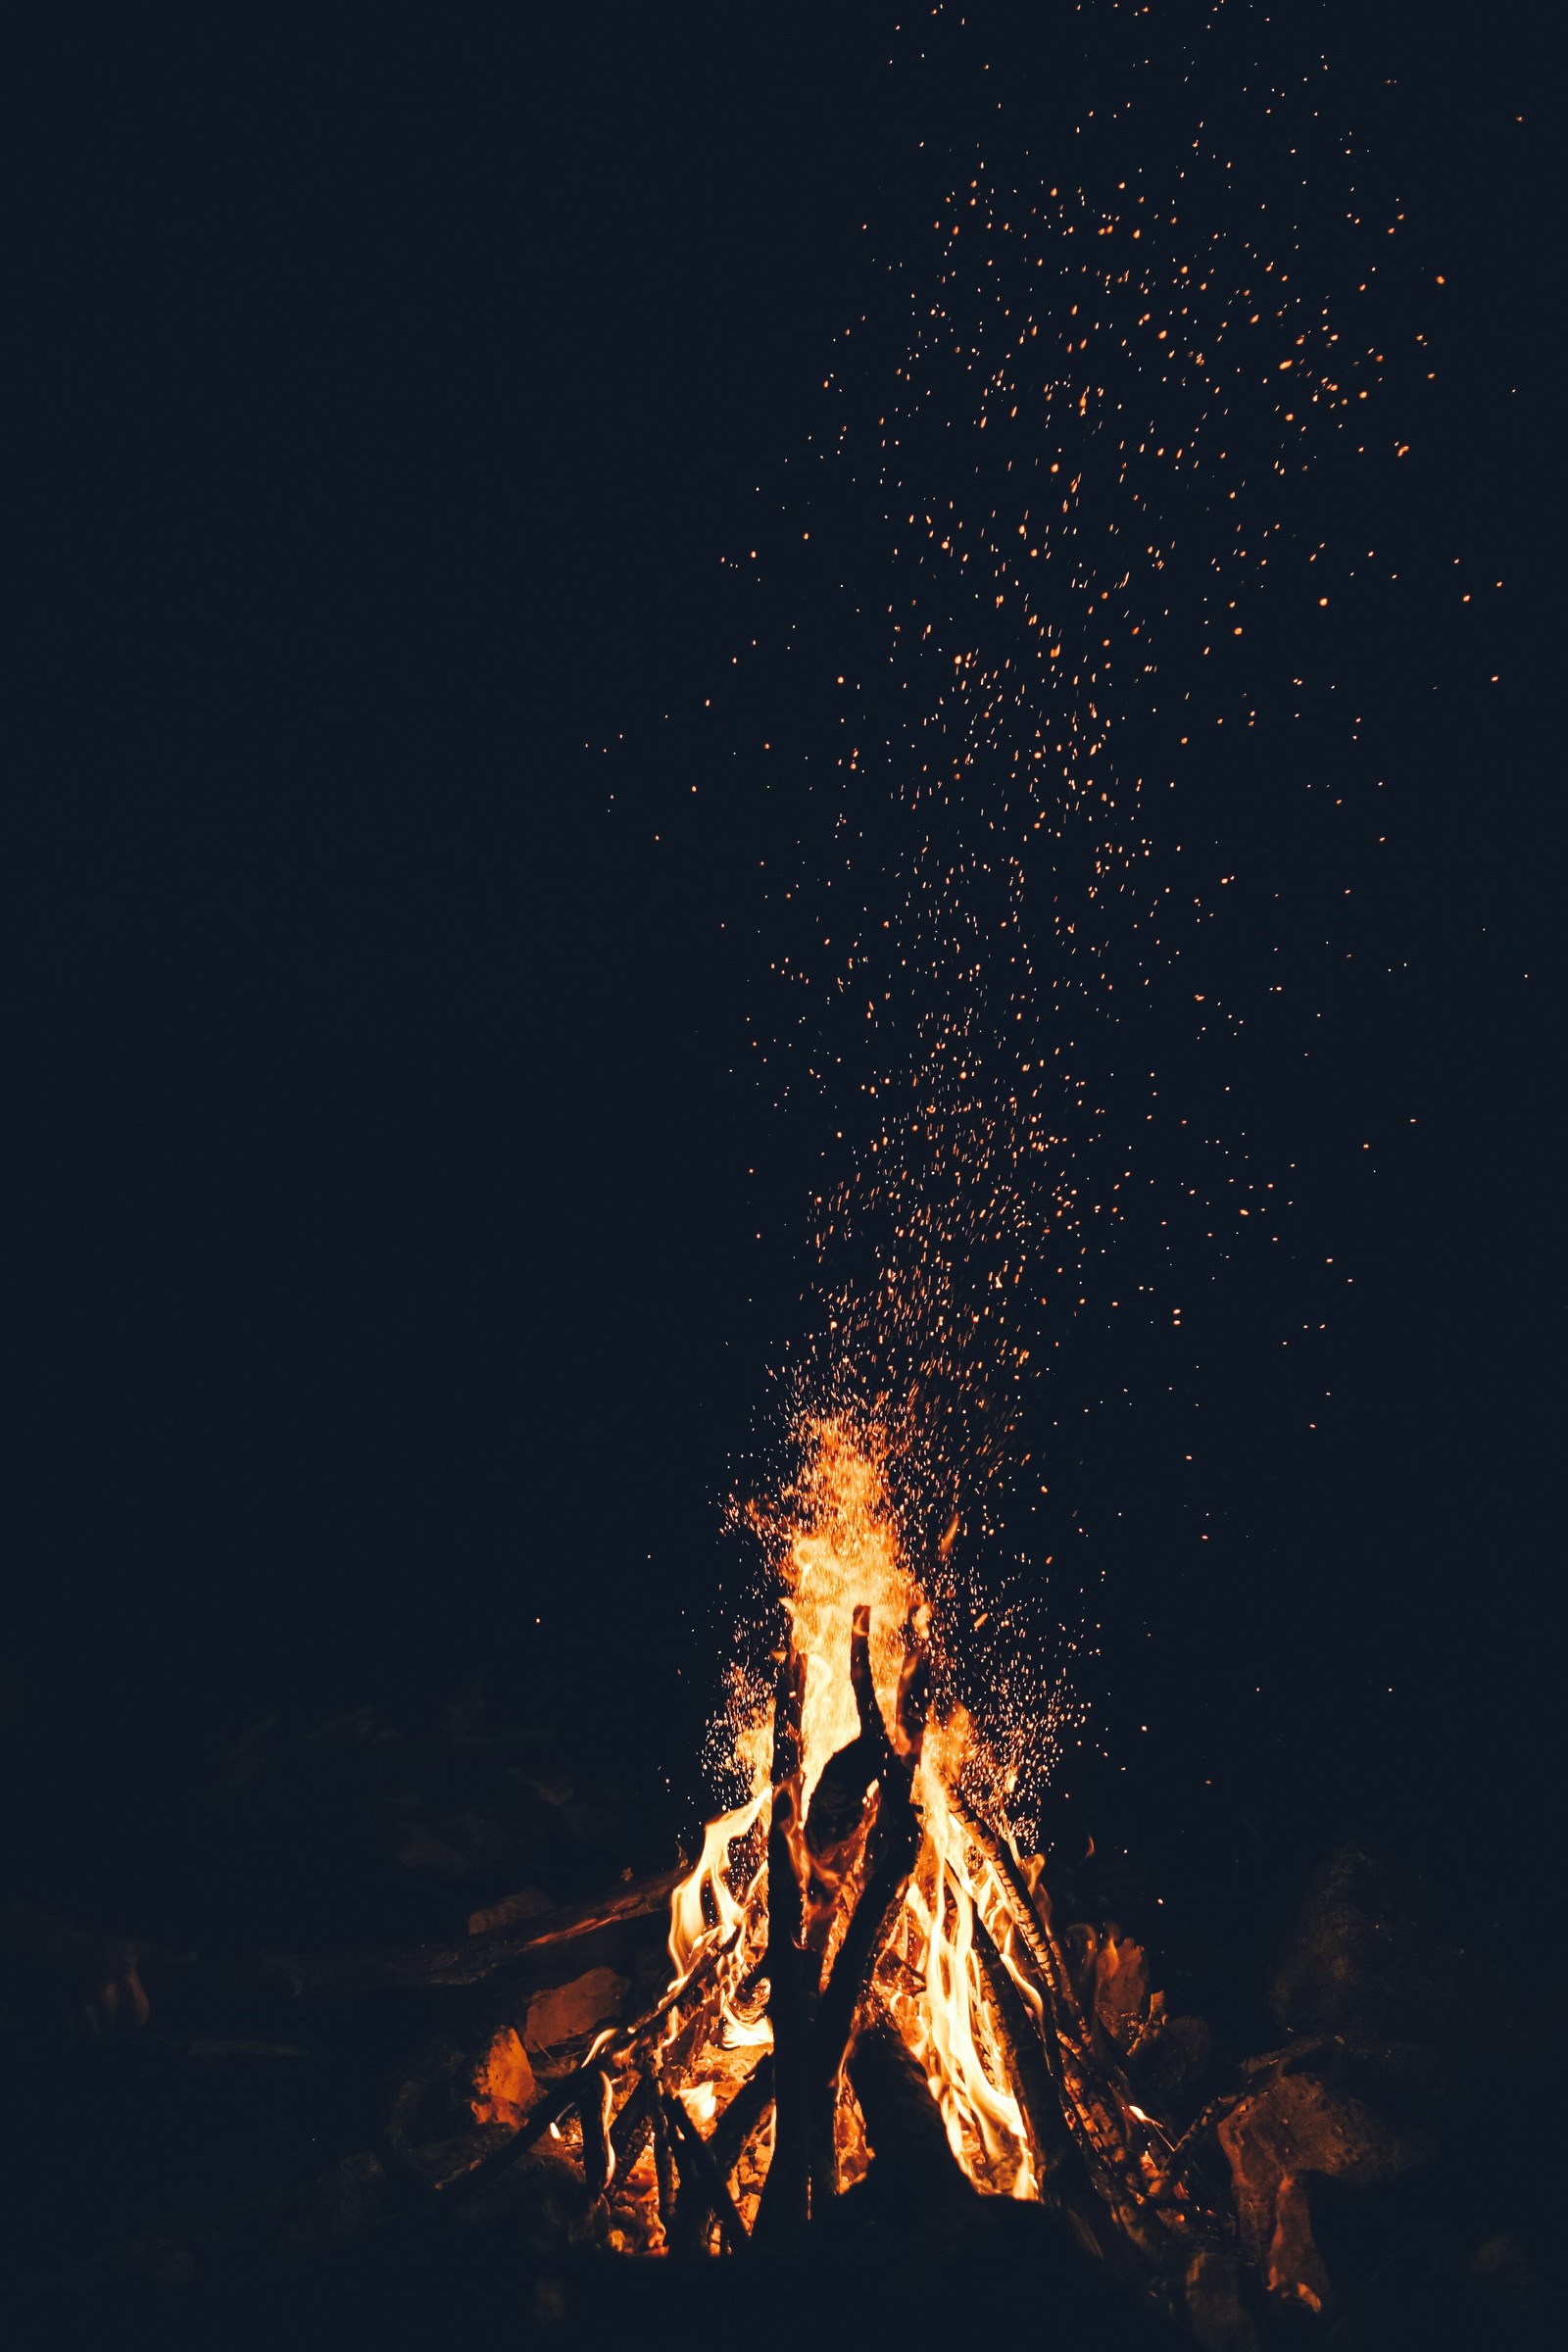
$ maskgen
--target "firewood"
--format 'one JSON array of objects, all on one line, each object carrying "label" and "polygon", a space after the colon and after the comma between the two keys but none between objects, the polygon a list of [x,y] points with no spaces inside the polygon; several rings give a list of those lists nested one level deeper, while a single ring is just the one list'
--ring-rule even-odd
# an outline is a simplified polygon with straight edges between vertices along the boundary
[{"label": "firewood", "polygon": [[754,2069],[718,2119],[711,2139],[714,2160],[727,2180],[743,2156],[747,2144],[764,2119],[773,2098],[773,2053],[764,2051]]},{"label": "firewood", "polygon": [[360,1953],[267,1956],[263,1965],[300,1999],[378,1992],[462,1987],[480,1984],[496,1973],[561,1943],[662,1912],[685,1869],[675,1869],[628,1883],[616,1891],[446,1944],[429,1944]]},{"label": "firewood", "polygon": [[597,2096],[592,2084],[585,2085],[577,2103],[582,2134],[582,2158],[584,2180],[591,2197],[601,2196],[609,2184],[613,2169],[611,2132],[611,2123],[613,2111],[613,2086],[612,2075],[607,2069],[600,2068]]},{"label": "firewood", "polygon": [[768,2011],[773,2033],[774,2149],[757,2219],[759,2243],[789,2235],[805,2226],[808,2204],[810,2089],[808,2075],[808,1980],[816,1968],[803,1941],[803,1896],[790,1836],[799,1805],[801,1726],[806,1685],[806,1659],[788,1644],[781,1659],[775,1694],[772,1802],[768,1841],[768,1918],[766,1971],[769,1982]]},{"label": "firewood", "polygon": [[1064,1956],[1052,1931],[1043,1925],[1010,1852],[989,1825],[965,1803],[955,1788],[947,1788],[948,1805],[975,1848],[992,1866],[1005,1904],[1051,2002],[1056,2034],[1069,2036],[1081,2050],[1087,2044],[1087,2032]]},{"label": "firewood", "polygon": [[[743,2155],[747,2142],[765,2117],[773,2096],[773,2053],[766,2051],[718,2118],[708,2143],[712,2162],[720,2178],[727,2181]],[[699,2250],[707,2244],[713,2212],[703,2185],[694,2180],[682,2186],[670,2238],[673,2250]]]},{"label": "firewood", "polygon": [[920,1850],[924,1826],[909,1793],[918,1745],[916,1740],[901,1758],[887,1742],[876,1815],[869,1841],[870,1872],[847,1928],[832,1972],[817,2006],[809,2069],[812,2197],[833,2195],[837,2187],[833,2133],[838,2082],[859,2007],[890,1926],[904,1898]]},{"label": "firewood", "polygon": [[906,1653],[901,1672],[896,1710],[898,1749],[908,1765],[919,1758],[922,1746],[929,1700],[930,1663],[928,1650],[918,1637],[913,1618],[906,1626]]},{"label": "firewood", "polygon": [[892,1750],[872,1683],[869,1652],[870,1609],[861,1604],[854,1610],[851,1641],[851,1675],[859,1720],[859,1735],[829,1758],[818,1779],[806,1823],[806,1843],[813,1858],[828,1859],[848,1845],[862,1822],[867,1792],[884,1769]]},{"label": "firewood", "polygon": [[610,2136],[612,2163],[610,2178],[612,2184],[622,2180],[637,2162],[654,2130],[651,2086],[646,2076],[638,2075],[630,2093],[615,2116]]},{"label": "firewood", "polygon": [[1077,2238],[1142,2296],[1149,2297],[1152,2285],[1151,2267],[1139,2246],[1122,2235],[1085,2163],[1083,2145],[1075,2133],[1070,2095],[1048,2060],[1047,2044],[977,1907],[974,1913],[974,1943],[992,1998],[1002,2045],[1040,2156],[1046,2200],[1062,2209]]},{"label": "firewood", "polygon": [[977,2195],[952,2152],[946,2130],[924,2073],[885,2011],[870,2019],[858,2035],[848,2061],[849,2076],[861,2111],[879,2191],[894,2190],[903,2204],[916,2208],[966,2204]]},{"label": "firewood", "polygon": [[993,2006],[999,2041],[1016,2087],[1047,2180],[1054,2179],[1071,2160],[1074,2142],[1063,2112],[1060,2085],[1053,2069],[1051,2052],[976,1905],[973,1914],[974,1944]]},{"label": "firewood", "polygon": [[445,2201],[451,2202],[486,2182],[518,2159],[554,2124],[558,2124],[592,2092],[595,2096],[607,2067],[627,2055],[681,2003],[704,1988],[723,1956],[734,1947],[738,1930],[720,1943],[715,1944],[684,1981],[669,1990],[654,2008],[628,2027],[609,2030],[599,2037],[583,2064],[547,2092],[511,2138],[485,2153],[465,2172],[437,2185]]},{"label": "firewood", "polygon": [[887,1774],[873,1833],[877,1857],[850,1921],[830,1978],[820,1999],[812,2035],[809,2079],[811,2170],[813,2204],[837,2192],[833,2132],[838,2082],[853,2032],[857,2012],[868,1986],[873,1966],[908,1886],[920,1848],[924,1828],[899,1774]]},{"label": "firewood", "polygon": [[1035,1910],[1013,1858],[996,1833],[950,1788],[948,1803],[977,1851],[992,1864],[1006,1908],[1034,1965],[1047,2015],[1046,2045],[1059,2082],[1065,2119],[1081,2141],[1095,2187],[1115,2212],[1122,2229],[1153,2258],[1162,2224],[1172,2228],[1168,2209],[1153,2209],[1151,2182],[1136,2156],[1129,2133],[1138,2131],[1130,2091],[1114,2070],[1100,2065],[1091,2053],[1089,2033],[1058,1942]]},{"label": "firewood", "polygon": [[890,1743],[875,1691],[870,1661],[870,1634],[871,1610],[868,1604],[856,1604],[852,1614],[850,1675],[862,1738],[878,1750],[886,1749]]},{"label": "firewood", "polygon": [[661,2100],[655,2095],[650,2095],[649,2106],[653,2129],[658,2206],[661,2223],[667,2245],[676,2206],[677,2186],[668,2127]]},{"label": "firewood", "polygon": [[674,2092],[662,2093],[660,2103],[674,2143],[677,2164],[683,2175],[683,2196],[685,2179],[695,2182],[716,2216],[725,2244],[732,2254],[744,2254],[750,2247],[750,2239],[710,2147]]}]

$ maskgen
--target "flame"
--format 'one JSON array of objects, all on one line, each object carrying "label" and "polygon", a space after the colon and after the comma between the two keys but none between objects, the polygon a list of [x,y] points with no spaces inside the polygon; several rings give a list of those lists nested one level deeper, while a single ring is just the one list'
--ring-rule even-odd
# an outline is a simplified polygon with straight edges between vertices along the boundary
[{"label": "flame", "polygon": [[[977,1949],[976,1920],[980,1918],[1025,2002],[1040,2015],[1039,1994],[1013,1955],[1015,1930],[990,1867],[974,1854],[948,1805],[946,1788],[976,1768],[993,1785],[1000,1776],[965,1711],[954,1707],[920,1744],[910,1791],[925,1828],[919,1858],[875,1974],[875,1991],[926,2074],[956,2158],[978,2187],[1023,2199],[1039,2195],[1036,2162]],[[900,1676],[931,1620],[926,1596],[908,1563],[889,1482],[883,1433],[837,1415],[803,1422],[803,1468],[778,1514],[750,1514],[773,1549],[794,1647],[806,1660],[799,1796],[792,1805],[792,1825],[803,1823],[827,1762],[858,1738],[861,1723],[850,1664],[855,1612],[868,1607],[870,1683],[895,1753],[914,1753],[899,1720]],[[752,1796],[708,1825],[699,1858],[672,1896],[669,1949],[675,1990],[717,1954],[717,2029],[682,2067],[678,2091],[693,2118],[712,2118],[718,2080],[734,2081],[724,2053],[772,2040],[757,1983],[766,1944],[765,1828],[770,1817],[771,1703],[735,1677],[727,1732],[728,1760],[751,1780]],[[859,2176],[866,2164],[863,2129],[852,2091],[843,2084],[836,2129],[841,2186]],[[826,1928],[825,1965],[830,1970],[849,1906],[841,1904]],[[858,1849],[851,1839],[843,1861],[843,1879],[854,1879]],[[957,1522],[942,1538],[950,1549]]]},{"label": "flame", "polygon": [[858,1604],[871,1610],[871,1674],[885,1721],[892,1722],[906,1647],[903,1630],[925,1603],[905,1564],[888,1483],[885,1443],[879,1431],[857,1432],[845,1417],[815,1417],[806,1422],[807,1465],[793,1495],[800,1516],[789,1536],[782,1592],[796,1648],[808,1661],[803,1722],[803,1813],[829,1757],[854,1740],[860,1726],[848,1667],[853,1617]]}]

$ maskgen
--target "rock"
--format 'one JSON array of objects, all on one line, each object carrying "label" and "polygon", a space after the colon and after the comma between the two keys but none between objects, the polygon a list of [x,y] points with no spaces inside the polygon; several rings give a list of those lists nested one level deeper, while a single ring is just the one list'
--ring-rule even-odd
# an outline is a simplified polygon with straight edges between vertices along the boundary
[{"label": "rock", "polygon": [[1314,2074],[1280,2072],[1240,2102],[1219,2125],[1217,2136],[1232,2173],[1242,2249],[1277,2296],[1322,2311],[1329,2299],[1327,2280],[1312,2236],[1305,2180],[1315,2175],[1364,2188],[1394,2180],[1428,2158],[1432,2144],[1419,2134],[1396,2130],[1359,2099],[1331,2091]]},{"label": "rock", "polygon": [[1269,1986],[1270,2006],[1281,2022],[1298,2033],[1366,2035],[1422,2042],[1462,2037],[1475,2007],[1474,1971],[1446,1932],[1448,1919],[1440,1892],[1417,1876],[1348,1845],[1332,1856],[1313,1883]]},{"label": "rock", "polygon": [[1185,2282],[1188,2319],[1194,2336],[1204,2352],[1258,2352],[1259,2337],[1254,2324],[1242,2299],[1242,2276],[1239,2264],[1231,2256],[1209,2249],[1200,2249],[1189,2263]]},{"label": "rock", "polygon": [[1136,2081],[1155,2103],[1169,2108],[1174,2114],[1194,2111],[1201,2100],[1202,2087],[1215,2067],[1216,2037],[1207,2020],[1196,2016],[1182,2015],[1162,2020],[1139,2044],[1135,2063]]},{"label": "rock", "polygon": [[478,2124],[502,2124],[514,2130],[520,2124],[538,2095],[538,2087],[528,2056],[515,2030],[509,2026],[497,2033],[475,2077],[471,2110]]},{"label": "rock", "polygon": [[555,1907],[554,1898],[544,1890],[535,1886],[524,1887],[489,1907],[469,1914],[466,1922],[467,1934],[475,1936],[547,1913]]},{"label": "rock", "polygon": [[405,1827],[396,1847],[397,1860],[408,1870],[436,1872],[456,1878],[509,1857],[514,1840],[512,1826],[470,1811],[455,1813],[437,1823],[418,1816]]},{"label": "rock", "polygon": [[1287,2172],[1279,2179],[1274,2199],[1274,2225],[1264,2265],[1264,2283],[1271,2294],[1302,2304],[1313,2313],[1321,2315],[1333,2300],[1329,2280],[1312,2234],[1311,2220],[1305,2186],[1298,2175]]},{"label": "rock", "polygon": [[1150,1991],[1147,1958],[1142,1946],[1130,1937],[1123,1937],[1115,1923],[1106,1924],[1094,1952],[1094,2014],[1112,2042],[1125,2053],[1133,2049],[1157,2023],[1163,2010],[1163,1996]]},{"label": "rock", "polygon": [[628,1980],[602,1966],[565,1984],[536,1993],[530,2002],[520,2037],[529,2051],[544,2051],[588,2034],[618,2017],[629,1987]]}]

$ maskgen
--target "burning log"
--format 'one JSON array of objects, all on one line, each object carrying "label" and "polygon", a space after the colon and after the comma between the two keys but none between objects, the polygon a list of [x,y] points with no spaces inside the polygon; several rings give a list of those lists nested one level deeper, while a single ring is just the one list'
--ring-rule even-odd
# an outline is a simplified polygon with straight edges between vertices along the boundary
[{"label": "burning log", "polygon": [[[1142,2139],[1148,2125],[1117,2069],[1102,2067],[1091,2053],[1091,2037],[1064,1958],[1052,1931],[1040,1918],[1005,1843],[951,1789],[948,1802],[975,1848],[991,1864],[1005,1906],[1036,1968],[1046,2017],[1042,2040],[1057,2090],[1061,2114],[1079,2143],[1091,2183],[1116,2220],[1118,2237],[1155,2273],[1165,2271],[1176,2249],[1171,2232],[1188,2242],[1193,2226],[1204,2227],[1203,2217],[1156,2199],[1156,2190],[1168,2186],[1168,2177],[1140,2161],[1134,2133]],[[1100,2252],[1112,2253],[1111,2242],[1082,2215]]]},{"label": "burning log", "polygon": [[613,2114],[613,2082],[610,2071],[602,2066],[599,2071],[599,2095],[594,2097],[591,2086],[586,2086],[578,2101],[582,2137],[582,2160],[585,2184],[592,2198],[601,2197],[609,2183],[614,2168],[612,2145],[611,2125]]},{"label": "burning log", "polygon": [[1048,2180],[1061,2172],[1073,2156],[1073,2141],[1063,2114],[1059,2085],[1052,2067],[1050,2052],[976,1905],[974,1913],[974,1940],[997,2019],[998,2036],[1031,2129],[1043,2174]]},{"label": "burning log", "polygon": [[819,1954],[826,1944],[839,1893],[855,1860],[865,1822],[868,1794],[884,1774],[893,1752],[872,1684],[869,1652],[870,1609],[862,1604],[854,1610],[850,1669],[860,1728],[858,1737],[827,1759],[812,1796],[805,1831],[805,1842],[811,1859],[806,1940]]},{"label": "burning log", "polygon": [[639,2076],[629,2095],[616,2115],[610,2135],[612,2162],[610,2176],[611,2183],[622,2180],[637,2162],[654,2130],[652,2087],[646,2076]]},{"label": "burning log", "polygon": [[[743,2155],[747,2144],[766,2116],[773,2099],[774,2062],[772,2052],[765,2052],[717,2120],[708,2144],[713,2168],[726,2183]],[[714,2211],[701,2183],[691,2180],[682,2189],[669,2238],[673,2249],[700,2250],[707,2244]]]},{"label": "burning log", "polygon": [[[732,2254],[743,2254],[750,2247],[750,2239],[712,2151],[692,2121],[680,2099],[670,2092],[661,2094],[660,2104],[673,2141],[684,2183],[688,2179],[717,2217],[724,2242]],[[676,2206],[676,2228],[680,2227],[680,2207]]]},{"label": "burning log", "polygon": [[[813,2190],[829,2196],[837,2190],[833,2129],[838,2084],[859,2006],[895,1913],[904,1901],[924,1838],[923,1821],[911,1797],[912,1777],[920,1756],[923,1726],[924,1679],[917,1662],[915,1671],[901,1679],[901,1698],[906,1690],[916,1694],[905,1710],[912,1717],[915,1705],[921,1710],[912,1736],[906,1724],[906,1752],[898,1755],[883,1731],[879,1799],[868,1841],[869,1876],[849,1922],[814,2023],[811,2070]],[[868,1641],[869,1610],[856,1609],[856,1642]],[[863,1685],[870,1691],[868,1666]]]},{"label": "burning log", "polygon": [[748,2143],[766,2116],[773,2099],[774,2059],[772,2052],[764,2052],[757,2065],[718,2119],[711,2141],[714,2158],[726,2180],[740,2161]]},{"label": "burning log", "polygon": [[759,2242],[791,2233],[806,2224],[808,2204],[809,2149],[808,2137],[808,1976],[815,1974],[815,1962],[805,1949],[802,1890],[790,1835],[798,1815],[806,1660],[790,1642],[780,1662],[775,1697],[772,1772],[773,1791],[768,1841],[768,1916],[766,1966],[769,1984],[768,2012],[773,2034],[775,2113],[773,2153],[757,2221]]},{"label": "burning log", "polygon": [[649,2104],[653,2132],[658,2207],[661,2224],[667,2243],[673,2225],[676,2197],[676,2180],[668,2126],[662,2101],[651,2094]]},{"label": "burning log", "polygon": [[1081,2051],[1087,2044],[1087,2031],[1064,1957],[1053,1934],[1041,1920],[1010,1852],[983,1819],[971,1810],[955,1788],[947,1788],[949,1806],[981,1856],[990,1863],[1004,1903],[1038,1974],[1042,1987],[1048,1996],[1056,2038],[1069,2037]]},{"label": "burning log", "polygon": [[735,1943],[737,1932],[714,1945],[687,1977],[670,1989],[654,2008],[628,2028],[609,2029],[597,2038],[582,2065],[557,2084],[533,2107],[515,2133],[453,2179],[434,2184],[449,2202],[486,2182],[517,2160],[553,2125],[557,2125],[575,2109],[581,2111],[588,2096],[602,2098],[607,2073],[616,2060],[625,2057],[697,1991],[703,1990]]},{"label": "burning log", "polygon": [[952,2153],[946,2130],[923,2071],[891,2021],[884,2014],[869,2021],[859,2033],[848,2062],[849,2075],[864,2120],[878,2189],[915,2207],[967,2204],[976,2194]]}]

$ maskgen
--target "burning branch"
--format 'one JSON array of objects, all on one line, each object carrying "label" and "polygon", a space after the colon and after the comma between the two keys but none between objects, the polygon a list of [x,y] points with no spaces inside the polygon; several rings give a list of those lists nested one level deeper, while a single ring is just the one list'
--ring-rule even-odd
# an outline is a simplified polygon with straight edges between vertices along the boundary
[{"label": "burning branch", "polygon": [[[727,2182],[744,2153],[749,2140],[766,2117],[773,2102],[773,2054],[765,2053],[720,2116],[708,2142],[712,2167],[721,2180]],[[706,2246],[714,2211],[702,2180],[690,2178],[683,2185],[672,2228],[666,2232],[672,2249],[700,2250]]]},{"label": "burning branch", "polygon": [[749,2247],[749,2237],[712,2152],[676,2095],[667,2091],[661,2094],[660,2103],[684,2175],[699,2190],[709,2209],[716,2213],[726,2246],[732,2254],[744,2253]]},{"label": "burning branch", "polygon": [[799,1817],[806,1660],[790,1641],[781,1658],[775,1696],[772,1771],[773,1791],[767,1851],[768,1906],[766,1968],[769,1985],[768,2011],[773,2034],[774,2132],[772,2156],[757,2223],[760,2243],[793,2231],[806,2224],[808,2202],[808,1975],[816,1971],[804,1946],[802,1890],[791,1837]]}]

